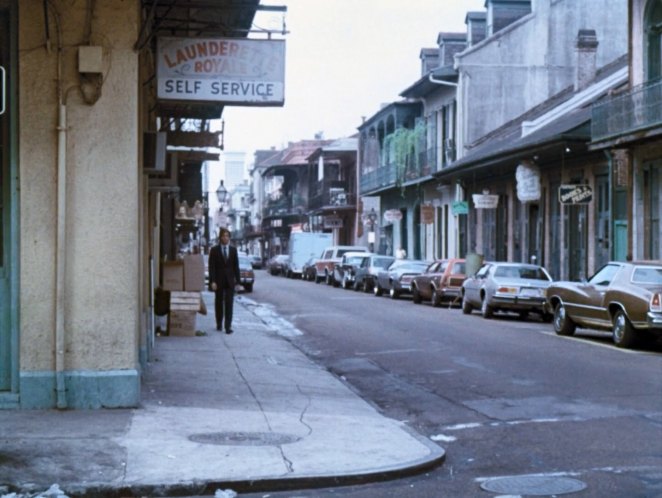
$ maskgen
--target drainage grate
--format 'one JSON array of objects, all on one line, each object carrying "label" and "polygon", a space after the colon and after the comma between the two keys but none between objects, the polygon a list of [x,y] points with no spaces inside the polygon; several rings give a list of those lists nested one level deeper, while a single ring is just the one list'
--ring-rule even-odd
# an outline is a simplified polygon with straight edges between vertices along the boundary
[{"label": "drainage grate", "polygon": [[481,484],[481,488],[486,491],[497,493],[513,495],[520,495],[541,496],[567,494],[577,492],[586,488],[586,484],[581,481],[574,479],[562,477],[544,476],[516,476],[512,477],[502,477],[489,479]]},{"label": "drainage grate", "polygon": [[188,439],[194,442],[205,444],[209,444],[235,446],[275,446],[293,443],[300,440],[300,437],[287,434],[264,432],[221,432],[217,433],[206,433],[189,435]]}]

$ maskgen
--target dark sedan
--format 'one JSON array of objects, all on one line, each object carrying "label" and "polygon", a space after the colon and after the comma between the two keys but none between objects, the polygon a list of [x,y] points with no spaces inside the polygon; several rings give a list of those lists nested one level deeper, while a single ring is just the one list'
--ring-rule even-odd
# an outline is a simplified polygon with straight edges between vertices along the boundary
[{"label": "dark sedan", "polygon": [[432,305],[436,307],[445,302],[452,304],[459,304],[461,299],[461,292],[462,284],[466,277],[466,267],[464,259],[445,259],[436,261],[429,266],[423,274],[414,277],[411,284],[413,300],[414,304],[419,304],[424,300],[430,300]]},{"label": "dark sedan", "polygon": [[370,253],[360,252],[348,252],[343,255],[341,261],[335,265],[333,273],[334,286],[340,285],[345,289],[354,288],[356,291],[356,276],[358,269],[366,264]]},{"label": "dark sedan", "polygon": [[414,277],[424,272],[430,263],[422,260],[414,260],[396,259],[387,269],[379,272],[374,287],[374,295],[380,296],[387,291],[392,299],[398,299],[401,295],[411,293],[411,282]]},{"label": "dark sedan", "polygon": [[266,266],[268,272],[273,275],[285,274],[285,271],[289,262],[289,255],[285,254],[280,254],[274,256],[267,261]]},{"label": "dark sedan", "polygon": [[616,346],[626,348],[636,345],[643,336],[662,333],[662,261],[640,261],[636,262],[609,262],[587,281],[581,282],[554,282],[547,290],[547,299],[550,306],[554,311],[553,325],[556,333],[560,335],[573,335],[577,326],[581,327],[611,331],[613,340]]},{"label": "dark sedan", "polygon": [[367,259],[356,271],[354,285],[354,289],[358,290],[362,289],[366,292],[372,292],[374,288],[378,273],[388,268],[396,259],[392,256],[374,254],[370,254]]},{"label": "dark sedan", "polygon": [[316,281],[316,270],[315,263],[319,258],[315,257],[311,257],[304,263],[302,267],[301,276],[303,280],[312,281]]},{"label": "dark sedan", "polygon": [[239,255],[240,283],[247,293],[252,293],[255,279],[255,275],[250,256]]}]

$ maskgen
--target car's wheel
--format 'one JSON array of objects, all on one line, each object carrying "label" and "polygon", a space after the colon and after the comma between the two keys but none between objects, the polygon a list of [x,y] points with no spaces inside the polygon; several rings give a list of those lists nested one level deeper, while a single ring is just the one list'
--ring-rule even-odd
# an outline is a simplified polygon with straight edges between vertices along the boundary
[{"label": "car's wheel", "polygon": [[352,287],[354,291],[359,291],[361,290],[361,286],[360,282],[356,281],[355,281]]},{"label": "car's wheel", "polygon": [[612,331],[613,341],[616,346],[622,348],[629,348],[635,345],[637,341],[637,335],[635,329],[623,310],[618,310],[613,317],[613,327]]},{"label": "car's wheel", "polygon": [[493,317],[493,308],[489,305],[488,300],[486,296],[484,296],[481,303],[481,313],[484,318],[489,319]]},{"label": "car's wheel", "polygon": [[528,318],[529,312],[527,311],[519,311],[518,314],[519,319],[521,320],[525,320]]},{"label": "car's wheel", "polygon": [[438,307],[441,305],[442,301],[442,296],[440,292],[439,293],[437,289],[433,289],[431,297],[431,303],[433,307]]},{"label": "car's wheel", "polygon": [[253,285],[252,283],[250,284],[246,284],[243,286],[245,290],[247,293],[251,293],[253,290]]},{"label": "car's wheel", "polygon": [[422,299],[419,291],[417,287],[413,286],[415,287],[412,287],[412,299],[413,303],[418,304],[422,303]]},{"label": "car's wheel", "polygon": [[380,283],[376,283],[374,286],[373,291],[374,295],[377,296],[382,296],[383,292],[383,290],[379,284]]},{"label": "car's wheel", "polygon": [[554,311],[553,323],[554,329],[557,335],[570,336],[574,334],[576,326],[572,320],[567,314],[565,307],[563,303],[559,303],[556,307]]},{"label": "car's wheel", "polygon": [[371,286],[369,281],[366,279],[364,279],[363,284],[363,289],[365,293],[370,293],[373,288],[373,286]]},{"label": "car's wheel", "polygon": [[462,298],[462,312],[465,314],[471,314],[473,310],[473,306],[470,303],[465,295],[463,295]]},{"label": "car's wheel", "polygon": [[349,289],[350,285],[347,279],[343,277],[342,286],[343,289]]},{"label": "car's wheel", "polygon": [[398,299],[400,295],[399,291],[398,291],[392,287],[391,287],[389,291],[389,295],[391,299]]},{"label": "car's wheel", "polygon": [[328,285],[332,285],[333,281],[333,279],[332,275],[327,272],[326,274],[325,272],[325,283]]}]

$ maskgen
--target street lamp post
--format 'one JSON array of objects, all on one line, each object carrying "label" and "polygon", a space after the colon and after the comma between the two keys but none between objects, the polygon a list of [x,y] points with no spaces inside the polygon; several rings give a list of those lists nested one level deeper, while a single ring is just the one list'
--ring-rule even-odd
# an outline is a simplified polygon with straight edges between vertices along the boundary
[{"label": "street lamp post", "polygon": [[227,189],[225,188],[223,180],[221,180],[219,186],[216,191],[217,199],[220,205],[219,212],[220,224],[222,225],[224,224],[223,228],[227,228],[227,224],[222,221],[224,213],[223,212],[223,208],[228,198],[229,193]]},{"label": "street lamp post", "polygon": [[374,208],[371,209],[367,216],[368,221],[370,225],[370,230],[368,236],[369,248],[370,252],[374,252],[375,234],[375,223],[378,216]]}]

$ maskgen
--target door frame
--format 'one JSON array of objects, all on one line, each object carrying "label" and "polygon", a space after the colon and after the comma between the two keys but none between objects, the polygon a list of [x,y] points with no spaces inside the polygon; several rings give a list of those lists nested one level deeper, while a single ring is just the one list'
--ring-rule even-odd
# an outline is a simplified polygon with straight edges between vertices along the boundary
[{"label": "door frame", "polygon": [[2,339],[3,344],[9,344],[8,364],[0,367],[7,370],[3,373],[9,377],[8,385],[3,385],[0,391],[0,408],[16,408],[19,404],[19,252],[19,188],[17,115],[18,109],[17,100],[18,48],[17,50],[18,10],[17,0],[0,0],[0,19],[8,24],[7,35],[7,50],[3,56],[6,61],[5,113],[3,119],[7,120],[7,131],[0,139],[7,142],[3,148],[7,150],[0,165],[3,169],[3,182],[0,186],[3,190],[2,228],[3,232],[2,242],[3,246],[0,268],[0,310],[0,334],[7,334]]}]

